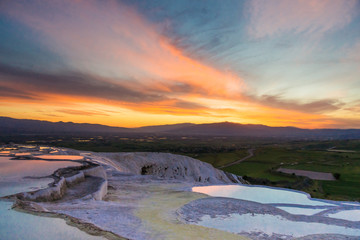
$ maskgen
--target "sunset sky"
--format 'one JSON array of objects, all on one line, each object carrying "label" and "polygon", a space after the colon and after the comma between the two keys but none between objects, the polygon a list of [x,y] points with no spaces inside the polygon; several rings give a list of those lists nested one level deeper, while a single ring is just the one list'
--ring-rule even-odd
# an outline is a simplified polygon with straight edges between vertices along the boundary
[{"label": "sunset sky", "polygon": [[228,121],[249,124],[263,124],[271,126],[295,126],[305,128],[360,128],[360,0],[287,0],[219,1],[169,0],[139,1],[93,0],[33,1],[3,0],[0,4],[0,116],[28,119],[97,123],[115,126],[132,127],[189,122],[204,123]]}]

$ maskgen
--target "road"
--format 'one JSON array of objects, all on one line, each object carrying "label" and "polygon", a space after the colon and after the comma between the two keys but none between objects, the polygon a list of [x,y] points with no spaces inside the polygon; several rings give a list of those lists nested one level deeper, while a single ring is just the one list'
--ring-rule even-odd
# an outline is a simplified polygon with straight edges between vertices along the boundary
[{"label": "road", "polygon": [[223,168],[231,166],[239,163],[254,156],[254,150],[256,149],[251,148],[253,149],[248,149],[248,155],[243,158],[233,162],[226,164],[217,168],[222,169],[223,169]]}]

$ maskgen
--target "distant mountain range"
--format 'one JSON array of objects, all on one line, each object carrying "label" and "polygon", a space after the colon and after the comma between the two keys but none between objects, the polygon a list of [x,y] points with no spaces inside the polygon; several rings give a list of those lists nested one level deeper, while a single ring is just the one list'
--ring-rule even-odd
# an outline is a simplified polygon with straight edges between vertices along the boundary
[{"label": "distant mountain range", "polygon": [[125,132],[130,130],[126,128],[117,127],[113,127],[97,124],[78,123],[66,122],[54,122],[34,120],[22,119],[17,119],[6,117],[0,117],[0,133],[5,134],[40,133],[42,134],[47,133],[51,134],[56,133],[85,133],[83,132],[96,133],[94,132],[102,133]]},{"label": "distant mountain range", "polygon": [[256,137],[297,138],[323,138],[346,139],[360,139],[360,129],[304,129],[292,127],[271,127],[263,125],[242,124],[227,122],[203,124],[194,124],[188,123],[168,125],[151,126],[135,128],[112,127],[104,125],[83,123],[61,122],[55,122],[21,119],[17,119],[6,117],[0,117],[0,135],[17,134],[38,134],[89,133],[111,133],[116,134],[120,133],[127,134],[140,134],[144,133],[155,134],[165,134],[187,136],[195,135],[210,136],[223,136]]}]

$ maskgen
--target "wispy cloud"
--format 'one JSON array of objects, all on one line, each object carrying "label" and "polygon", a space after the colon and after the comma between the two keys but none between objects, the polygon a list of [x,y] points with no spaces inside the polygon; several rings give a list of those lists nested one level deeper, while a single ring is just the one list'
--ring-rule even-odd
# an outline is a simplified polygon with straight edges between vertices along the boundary
[{"label": "wispy cloud", "polygon": [[250,21],[248,29],[248,33],[254,38],[261,38],[278,34],[293,32],[307,34],[322,34],[332,30],[341,28],[350,22],[352,18],[358,9],[356,6],[359,3],[355,0],[279,0],[275,1],[259,0],[248,1],[248,5],[246,9],[249,13]]},{"label": "wispy cloud", "polygon": [[263,95],[259,96],[249,95],[250,101],[254,101],[266,106],[269,106],[274,108],[291,110],[298,111],[306,113],[314,113],[312,114],[322,113],[333,112],[340,109],[344,104],[338,100],[334,99],[325,99],[312,101],[302,102],[298,100],[285,99],[279,95]]},{"label": "wispy cloud", "polygon": [[[12,88],[7,86],[1,86],[0,84],[0,98],[12,98],[28,100],[40,100],[32,94],[28,93],[28,92],[17,89]],[[1,77],[1,72],[0,75]]]},{"label": "wispy cloud", "polygon": [[[0,64],[0,94],[0,99],[16,99],[32,101],[54,101],[54,96],[59,96],[60,98],[83,99],[88,102],[100,102],[145,112],[150,112],[161,113],[161,111],[187,115],[196,113],[194,110],[205,110],[208,108],[197,103],[181,99],[181,95],[191,94],[195,92],[194,88],[190,85],[178,84],[180,83],[148,87],[140,82],[136,82],[131,85],[116,81],[112,79],[107,79],[73,72],[69,73],[55,74],[37,72],[6,66]],[[92,111],[92,114],[88,111],[70,109],[62,109],[56,111],[70,114],[87,115],[103,115],[98,111]]]},{"label": "wispy cloud", "polygon": [[360,116],[359,113],[360,115],[360,98],[359,100],[349,103],[346,108],[343,109],[352,113],[356,113],[355,114]]},{"label": "wispy cloud", "polygon": [[176,107],[186,109],[193,109],[197,110],[201,109],[205,109],[207,108],[202,105],[197,103],[186,101],[176,101],[174,105],[174,107]]},{"label": "wispy cloud", "polygon": [[359,67],[360,68],[360,38],[353,46],[348,49],[347,50],[346,61],[350,61],[356,63]]},{"label": "wispy cloud", "polygon": [[12,1],[5,3],[2,11],[9,16],[27,25],[39,33],[50,48],[64,58],[71,68],[76,68],[77,71],[90,73],[113,78],[139,80],[144,83],[154,80],[168,82],[179,82],[199,87],[204,89],[211,94],[221,95],[238,94],[243,84],[243,80],[230,72],[221,71],[188,57],[179,49],[173,45],[169,39],[161,35],[162,25],[151,23],[138,14],[134,9],[116,1],[112,0],[106,2],[93,0],[83,1],[52,1],[48,2],[40,1],[22,2]]},{"label": "wispy cloud", "polygon": [[[343,89],[335,78],[344,81],[341,74],[347,69],[341,69],[337,72],[328,69],[328,60],[333,62],[334,69],[339,57],[331,53],[342,46],[332,45],[342,37],[336,34],[331,44],[313,47],[318,49],[299,61],[295,61],[313,41],[307,39],[315,35],[320,36],[343,28],[352,21],[358,3],[353,0],[320,1],[307,0],[248,1],[234,4],[220,9],[221,3],[217,3],[215,7],[210,4],[198,4],[190,9],[180,1],[184,12],[165,15],[164,19],[153,20],[158,17],[155,6],[152,18],[142,14],[149,8],[139,6],[148,4],[141,1],[128,5],[121,1],[79,0],[30,1],[15,0],[1,2],[0,15],[31,33],[31,44],[26,37],[20,41],[29,44],[18,49],[7,43],[26,34],[19,31],[5,43],[0,43],[1,51],[7,55],[18,54],[10,60],[1,57],[0,74],[0,114],[14,112],[14,116],[22,116],[25,108],[27,116],[41,114],[56,117],[74,118],[83,121],[102,122],[121,124],[126,120],[128,126],[133,126],[135,117],[144,123],[157,123],[177,122],[181,119],[212,122],[222,120],[269,124],[274,126],[287,125],[314,127],[336,124],[340,112],[350,107],[345,104],[354,98],[342,99],[346,94],[337,92]],[[356,46],[353,53],[346,58],[357,61]],[[175,17],[180,16],[174,26],[166,17]],[[168,3],[164,0],[161,11],[166,14]],[[247,20],[237,9],[250,12]],[[37,54],[43,56],[42,61],[35,61]],[[179,27],[182,31],[171,31],[171,27]],[[40,48],[42,53],[31,54]],[[324,65],[315,64],[324,59]],[[258,95],[251,95],[250,91],[258,92]],[[313,92],[319,94],[312,99]],[[157,2],[148,3],[153,7]],[[36,109],[46,111],[40,113]]]},{"label": "wispy cloud", "polygon": [[11,89],[12,95],[14,97],[20,97],[25,96],[29,98],[33,95],[39,95],[53,94],[74,96],[92,98],[97,98],[109,100],[131,102],[150,102],[166,100],[166,96],[143,92],[135,91],[124,86],[119,83],[118,84],[93,77],[93,76],[75,73],[50,74],[31,71],[0,65],[0,85],[4,88]]},{"label": "wispy cloud", "polygon": [[105,116],[109,116],[109,114],[103,113],[105,112],[97,111],[93,111],[95,110],[89,111],[87,111],[75,109],[58,109],[57,112],[64,113],[72,115],[82,115],[91,116],[96,115]]}]

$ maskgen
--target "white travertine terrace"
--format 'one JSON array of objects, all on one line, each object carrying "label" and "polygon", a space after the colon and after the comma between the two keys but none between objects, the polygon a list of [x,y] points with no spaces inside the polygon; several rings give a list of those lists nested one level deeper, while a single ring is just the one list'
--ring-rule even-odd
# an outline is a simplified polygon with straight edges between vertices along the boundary
[{"label": "white travertine terrace", "polygon": [[105,164],[111,161],[117,168],[122,170],[122,172],[143,175],[152,175],[167,179],[179,179],[192,182],[198,182],[215,184],[226,183],[238,183],[245,182],[241,177],[226,173],[218,169],[207,163],[186,156],[167,153],[141,152],[135,152],[131,153],[100,153],[92,156],[92,159]]},{"label": "white travertine terrace", "polygon": [[[17,207],[30,206],[29,211],[44,212],[76,219],[83,224],[91,224],[99,229],[116,234],[120,239],[145,240],[165,240],[202,239],[213,240],[224,239],[228,240],[251,239],[257,240],[292,239],[299,237],[303,240],[318,239],[356,240],[360,235],[360,226],[358,222],[328,217],[334,214],[352,210],[355,214],[360,207],[358,203],[348,202],[322,201],[311,199],[306,194],[284,189],[266,188],[259,186],[247,187],[241,184],[242,178],[214,168],[211,165],[189,157],[166,153],[105,153],[81,152],[70,149],[57,149],[65,156],[80,154],[86,161],[100,165],[87,168],[79,167],[69,174],[66,170],[55,186],[30,193],[25,193],[28,201],[17,201]],[[309,228],[297,229],[292,235],[290,228],[285,231],[271,231],[268,227],[277,222],[285,227],[288,222],[292,226],[309,226]],[[214,191],[197,193],[190,189],[206,189],[206,186]],[[301,208],[308,210],[306,214],[298,214]],[[240,228],[237,224],[253,228]],[[235,193],[230,190],[239,187]],[[319,226],[326,230],[320,231]],[[32,201],[46,200],[39,202]]]},{"label": "white travertine terrace", "polygon": [[86,196],[87,199],[92,198],[95,200],[101,200],[106,195],[108,183],[106,178],[106,174],[104,170],[100,165],[95,167],[84,170],[79,171],[78,173],[72,176],[68,177],[61,177],[61,179],[51,187],[50,187],[33,192],[23,193],[18,195],[21,199],[25,200],[36,201],[53,201],[62,199],[67,190],[67,188],[75,185],[81,182],[86,181],[86,177],[96,177],[102,179],[98,189]]}]

